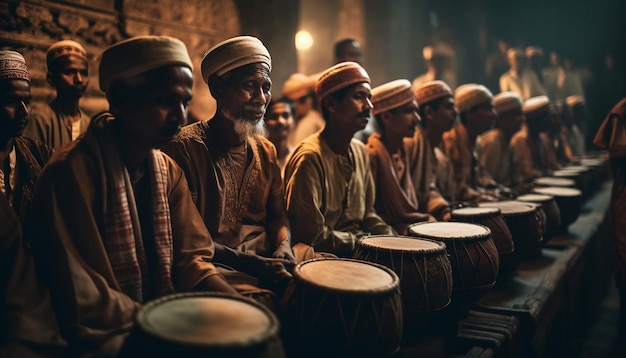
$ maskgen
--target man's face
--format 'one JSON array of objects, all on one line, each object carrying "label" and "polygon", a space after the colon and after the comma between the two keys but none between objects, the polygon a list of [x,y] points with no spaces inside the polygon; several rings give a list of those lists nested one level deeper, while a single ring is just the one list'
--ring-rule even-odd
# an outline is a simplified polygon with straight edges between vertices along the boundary
[{"label": "man's face", "polygon": [[299,119],[305,116],[313,107],[313,102],[314,98],[311,94],[307,94],[298,98],[294,101],[295,109],[295,117]]},{"label": "man's face", "polygon": [[56,88],[58,96],[72,98],[79,98],[83,96],[89,82],[88,64],[82,59],[74,55],[70,55],[57,59],[55,62],[54,71],[49,71],[47,75],[49,83]]},{"label": "man's face", "polygon": [[493,102],[491,100],[487,102],[475,107],[470,110],[471,112],[468,117],[468,126],[471,126],[479,134],[483,133],[488,130],[492,128],[495,117]]},{"label": "man's face", "polygon": [[385,130],[391,134],[395,134],[401,137],[412,137],[416,128],[420,121],[420,118],[417,112],[418,108],[417,102],[414,99],[413,101],[387,112],[387,114],[383,114],[384,126],[385,124]]},{"label": "man's face", "polygon": [[341,127],[354,133],[365,128],[369,121],[373,106],[371,100],[371,87],[369,83],[365,82],[350,86],[342,99],[338,101],[331,97],[332,105],[334,109],[334,116],[330,116],[335,120],[338,121]]},{"label": "man's face", "polygon": [[521,127],[525,120],[522,109],[520,108],[503,114],[499,120],[499,126],[506,137],[510,137],[514,134],[521,129]]},{"label": "man's face", "polygon": [[184,66],[167,66],[151,71],[135,79],[141,83],[136,87],[134,87],[133,96],[123,108],[118,108],[118,115],[122,117],[123,126],[130,136],[152,148],[159,148],[165,144],[180,131],[181,127],[186,124],[188,105],[192,97],[193,76],[191,70]]},{"label": "man's face", "polygon": [[27,124],[30,111],[31,95],[29,82],[22,79],[14,79],[10,80],[0,80],[0,136],[3,141],[13,137],[20,137]]},{"label": "man's face", "polygon": [[458,114],[453,97],[449,96],[451,97],[447,97],[439,103],[438,107],[432,111],[432,116],[431,120],[428,124],[428,127],[433,126],[434,129],[436,129],[442,133],[451,129],[455,122]]},{"label": "man's face", "polygon": [[265,115],[265,122],[268,132],[268,136],[271,141],[276,144],[286,139],[293,127],[294,121],[290,106],[283,102],[277,102],[268,109]]}]

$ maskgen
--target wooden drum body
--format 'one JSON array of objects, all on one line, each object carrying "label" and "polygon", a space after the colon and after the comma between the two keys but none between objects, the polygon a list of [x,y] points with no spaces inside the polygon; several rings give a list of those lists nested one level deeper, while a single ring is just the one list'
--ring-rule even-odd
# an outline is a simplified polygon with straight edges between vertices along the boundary
[{"label": "wooden drum body", "polygon": [[490,229],[482,225],[457,222],[434,222],[432,223],[417,223],[410,226],[409,231],[412,236],[441,241],[446,244],[446,249],[449,255],[453,274],[453,285],[451,306],[454,311],[468,311],[472,305],[494,286],[499,270],[499,257],[497,249],[491,237]]},{"label": "wooden drum body", "polygon": [[550,238],[559,232],[561,225],[561,216],[560,211],[555,199],[552,195],[538,194],[525,194],[527,195],[522,195],[517,198],[518,201],[540,204],[546,218],[546,233],[543,242],[544,243]]},{"label": "wooden drum body", "polygon": [[399,276],[401,289],[403,310],[405,314],[404,325],[406,334],[408,326],[411,326],[411,332],[420,326],[427,326],[434,313],[446,307],[450,303],[452,291],[452,271],[445,244],[440,241],[399,236],[379,236],[370,236],[359,241],[353,258],[381,264],[391,269]]},{"label": "wooden drum body", "polygon": [[568,226],[577,220],[582,208],[582,194],[580,190],[572,188],[556,187],[546,187],[542,188],[535,188],[534,191],[539,194],[550,195],[554,197],[559,209],[561,216],[561,226],[560,231],[566,231]]},{"label": "wooden drum body", "polygon": [[515,244],[516,254],[516,259],[534,257],[539,255],[541,251],[541,245],[545,231],[545,217],[542,212],[538,211],[536,204],[510,200],[512,201],[489,202],[479,203],[479,207],[494,207],[499,208],[512,235]]},{"label": "wooden drum body", "polygon": [[500,266],[498,278],[504,278],[508,276],[514,271],[515,265],[514,253],[515,249],[515,245],[510,231],[499,208],[475,207],[465,207],[467,208],[456,209],[452,211],[452,220],[462,222],[479,224],[488,227],[491,231],[491,236],[498,251],[500,260]]},{"label": "wooden drum body", "polygon": [[212,357],[284,357],[285,353],[279,334],[279,321],[269,309],[251,299],[223,293],[199,292],[169,295],[146,304],[138,312],[134,329],[120,353],[120,357],[136,357],[140,356],[155,357],[179,357],[183,356]]},{"label": "wooden drum body", "polygon": [[389,356],[398,351],[402,338],[403,322],[399,278],[392,270],[379,264],[359,260],[339,258],[335,259],[316,259],[302,262],[294,267],[294,277],[285,294],[281,304],[284,328],[283,334],[285,345],[289,354],[295,357],[320,357],[329,356],[352,357],[382,357]]}]

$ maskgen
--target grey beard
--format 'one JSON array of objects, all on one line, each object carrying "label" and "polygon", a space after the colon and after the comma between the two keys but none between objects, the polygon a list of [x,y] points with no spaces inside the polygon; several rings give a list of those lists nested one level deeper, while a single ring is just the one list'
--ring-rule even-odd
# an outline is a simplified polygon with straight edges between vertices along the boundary
[{"label": "grey beard", "polygon": [[237,118],[233,115],[227,111],[222,111],[224,117],[234,122],[234,128],[235,132],[239,135],[240,140],[243,141],[249,137],[257,138],[256,139],[267,136],[267,130],[265,124],[265,122],[262,118],[255,122],[245,119]]}]

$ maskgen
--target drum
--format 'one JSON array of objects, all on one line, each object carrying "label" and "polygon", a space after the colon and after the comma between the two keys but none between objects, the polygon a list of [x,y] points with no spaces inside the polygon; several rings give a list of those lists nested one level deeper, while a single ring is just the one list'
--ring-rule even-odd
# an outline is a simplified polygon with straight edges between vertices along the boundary
[{"label": "drum", "polygon": [[576,167],[567,167],[570,169],[565,169],[557,170],[552,173],[553,176],[559,178],[565,178],[570,179],[575,181],[575,187],[581,191],[581,193],[588,193],[590,189],[590,173],[585,169],[576,169]]},{"label": "drum", "polygon": [[322,357],[327,356],[350,357],[382,357],[389,356],[398,351],[402,339],[403,321],[399,281],[398,277],[390,268],[374,263],[352,259],[315,259],[299,263],[294,268],[292,281],[287,289],[281,304],[284,328],[283,335],[286,348],[290,356],[299,357]]},{"label": "drum", "polygon": [[482,224],[491,230],[491,236],[498,251],[500,260],[499,279],[503,279],[509,275],[514,269],[514,260],[513,256],[515,247],[512,235],[501,213],[501,210],[497,208],[477,207],[468,207],[452,210],[452,220],[461,222]]},{"label": "drum", "polygon": [[404,333],[414,334],[416,330],[422,330],[427,329],[436,312],[446,307],[450,302],[453,284],[452,279],[452,270],[446,250],[446,245],[439,241],[399,236],[384,236],[372,236],[359,240],[355,253],[354,258],[381,264],[391,269],[399,276],[402,295],[402,303],[404,314]]},{"label": "drum", "polygon": [[409,226],[409,232],[412,236],[441,241],[446,244],[446,249],[450,257],[453,276],[453,285],[451,307],[452,311],[465,312],[471,308],[473,304],[492,288],[495,284],[499,269],[499,257],[497,249],[491,237],[491,232],[489,228],[482,225],[457,222],[434,222],[430,223],[417,223]]},{"label": "drum", "polygon": [[568,226],[577,220],[582,208],[582,194],[580,190],[572,188],[556,187],[545,187],[543,188],[535,188],[534,191],[540,194],[551,195],[554,197],[559,209],[561,216],[561,224],[560,231],[566,231]]},{"label": "drum", "polygon": [[520,259],[536,257],[541,253],[541,245],[545,231],[545,221],[541,212],[537,210],[537,204],[511,200],[513,201],[487,202],[479,203],[479,207],[494,207],[499,208],[512,235],[515,246],[515,253],[516,261]]},{"label": "drum", "polygon": [[534,184],[540,187],[575,187],[576,183],[574,180],[565,178],[549,177],[542,177],[535,179]]},{"label": "drum", "polygon": [[136,324],[120,353],[121,357],[155,356],[178,357],[182,356],[215,357],[284,357],[285,353],[279,334],[279,321],[269,309],[253,300],[243,297],[223,293],[201,292],[196,293],[173,294],[148,303],[139,310],[136,317]]},{"label": "drum", "polygon": [[561,225],[561,217],[559,208],[554,197],[550,195],[538,194],[525,194],[527,195],[522,195],[517,198],[518,201],[540,204],[546,218],[546,231],[543,242],[545,244],[549,238],[559,232]]}]

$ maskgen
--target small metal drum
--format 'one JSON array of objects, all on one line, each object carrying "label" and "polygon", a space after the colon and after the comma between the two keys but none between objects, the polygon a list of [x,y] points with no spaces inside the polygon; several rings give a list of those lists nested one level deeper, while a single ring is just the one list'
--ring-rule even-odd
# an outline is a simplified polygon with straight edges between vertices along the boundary
[{"label": "small metal drum", "polygon": [[541,213],[537,208],[536,204],[512,200],[511,201],[489,202],[479,203],[479,207],[494,207],[499,208],[512,235],[515,246],[515,252],[516,260],[535,257],[541,253],[541,245],[545,231],[545,220]]},{"label": "small metal drum", "polygon": [[546,187],[542,188],[535,188],[533,192],[541,194],[550,195],[554,197],[559,209],[561,216],[561,226],[560,231],[566,231],[568,226],[577,220],[582,208],[582,194],[580,190],[572,188],[556,187]]},{"label": "small metal drum", "polygon": [[335,259],[315,259],[299,263],[293,270],[293,279],[284,296],[281,304],[284,328],[283,334],[285,345],[290,356],[299,357],[322,357],[326,356],[347,357],[387,357],[398,351],[402,338],[403,320],[399,278],[392,270],[382,265],[361,260],[337,258]]},{"label": "small metal drum", "polygon": [[490,290],[494,286],[499,270],[499,257],[497,249],[491,237],[491,232],[489,228],[482,225],[457,222],[434,222],[430,223],[417,223],[409,226],[409,233],[413,236],[420,238],[425,238],[444,242],[449,255],[453,274],[453,285],[451,306],[452,310],[461,312],[469,310],[475,302]]},{"label": "small metal drum", "polygon": [[503,217],[499,208],[476,207],[459,208],[452,211],[452,220],[461,222],[481,224],[487,227],[491,230],[491,236],[498,251],[500,260],[499,279],[503,279],[514,271],[515,264],[514,256],[515,247],[512,235]]},{"label": "small metal drum", "polygon": [[560,211],[555,199],[552,195],[538,194],[525,194],[527,195],[522,195],[517,198],[518,201],[540,204],[543,211],[546,217],[546,233],[544,237],[543,243],[547,242],[552,236],[559,232],[561,225],[561,216]]},{"label": "small metal drum", "polygon": [[401,236],[368,236],[359,241],[353,258],[381,264],[391,269],[399,276],[404,314],[404,325],[406,334],[414,334],[416,330],[422,331],[428,328],[431,321],[441,309],[445,308],[450,303],[453,285],[452,280],[452,269],[448,257],[445,244],[440,241]]},{"label": "small metal drum", "polygon": [[169,295],[146,304],[139,311],[136,318],[136,324],[120,353],[121,357],[156,356],[177,357],[186,356],[209,357],[284,357],[285,353],[279,334],[279,321],[269,309],[251,299],[223,293],[201,292]]}]

